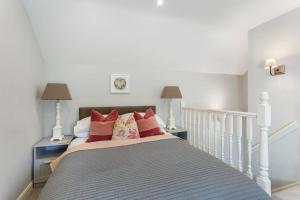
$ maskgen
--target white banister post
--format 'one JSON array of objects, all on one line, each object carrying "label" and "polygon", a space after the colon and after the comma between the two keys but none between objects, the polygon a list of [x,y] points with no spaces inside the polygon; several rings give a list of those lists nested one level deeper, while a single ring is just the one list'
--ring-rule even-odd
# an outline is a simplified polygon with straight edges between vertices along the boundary
[{"label": "white banister post", "polygon": [[206,138],[207,132],[207,115],[204,111],[202,114],[202,135],[203,133],[202,142],[202,148],[205,152],[209,151],[207,149],[206,141],[207,142]]},{"label": "white banister post", "polygon": [[197,126],[197,119],[196,121],[197,117],[197,111],[194,111],[193,114],[193,133],[194,131],[193,143],[194,147],[197,147],[198,139],[198,135],[197,128],[196,124]]},{"label": "white banister post", "polygon": [[188,122],[189,126],[188,124],[189,129],[188,127],[189,133],[189,137],[190,135],[189,140],[189,144],[192,145],[193,145],[193,137],[194,139],[193,133],[194,135],[192,128],[192,110],[189,110],[188,115],[189,115],[188,118]]},{"label": "white banister post", "polygon": [[242,116],[237,116],[236,121],[237,119],[237,135],[238,151],[238,168],[240,172],[243,172],[242,154],[242,142],[243,126],[243,120]]},{"label": "white banister post", "polygon": [[229,163],[231,167],[234,167],[233,160],[233,128],[234,124],[233,119],[233,115],[229,115],[229,125],[228,129],[229,135]]},{"label": "white banister post", "polygon": [[218,115],[219,114],[215,113],[213,115],[213,125],[214,141],[214,155],[217,159],[218,157],[218,135],[217,130],[218,132],[217,128],[218,122]]},{"label": "white banister post", "polygon": [[197,116],[197,127],[198,139],[198,143],[197,145],[199,149],[202,149],[202,143],[201,145],[202,140],[202,136],[203,132],[201,135],[201,113],[202,112],[198,111]]},{"label": "white banister post", "polygon": [[212,115],[213,117],[212,113],[209,113],[208,116],[208,138],[206,139],[208,139],[207,143],[208,149],[208,153],[211,154],[211,148],[210,143],[211,137],[212,123]]},{"label": "white banister post", "polygon": [[180,103],[180,108],[181,122],[181,127],[184,128],[185,128],[184,113],[184,104],[182,100]]},{"label": "white banister post", "polygon": [[224,163],[225,161],[225,152],[224,148],[225,144],[224,138],[225,136],[225,124],[226,114],[224,113],[222,114],[221,115],[221,158]]},{"label": "white banister post", "polygon": [[247,118],[247,140],[248,156],[248,165],[247,174],[249,178],[253,179],[252,166],[252,147],[253,131],[253,119],[251,118]]},{"label": "white banister post", "polygon": [[187,123],[188,123],[187,116],[187,111],[185,108],[183,113],[184,117],[183,115],[184,119],[184,127],[187,131],[188,128]]},{"label": "white banister post", "polygon": [[258,108],[257,117],[257,121],[259,128],[260,139],[259,166],[259,174],[256,181],[258,185],[262,188],[271,196],[271,182],[269,178],[269,170],[268,139],[268,132],[269,128],[271,125],[271,107],[269,103],[268,104],[269,96],[267,92],[262,92],[260,96],[260,102]]}]

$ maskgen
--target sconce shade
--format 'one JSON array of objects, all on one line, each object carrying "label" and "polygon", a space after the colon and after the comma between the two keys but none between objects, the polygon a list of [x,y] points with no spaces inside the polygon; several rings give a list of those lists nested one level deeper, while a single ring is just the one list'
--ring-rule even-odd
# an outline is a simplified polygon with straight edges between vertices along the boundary
[{"label": "sconce shade", "polygon": [[48,83],[43,94],[41,98],[43,100],[72,100],[72,98],[69,91],[67,84],[52,83]]},{"label": "sconce shade", "polygon": [[161,95],[161,99],[182,99],[182,95],[178,86],[168,86],[164,87],[164,88]]},{"label": "sconce shade", "polygon": [[265,63],[264,69],[265,68],[266,69],[270,69],[268,68],[273,67],[277,66],[277,62],[276,59],[272,58],[270,58],[266,60]]}]

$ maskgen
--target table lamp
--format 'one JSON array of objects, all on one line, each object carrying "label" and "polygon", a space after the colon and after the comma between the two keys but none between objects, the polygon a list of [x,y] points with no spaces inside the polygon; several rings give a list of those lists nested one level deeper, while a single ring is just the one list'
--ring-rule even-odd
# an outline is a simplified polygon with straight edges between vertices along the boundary
[{"label": "table lamp", "polygon": [[59,140],[59,141],[63,140],[64,136],[62,132],[62,126],[60,122],[60,101],[63,100],[72,100],[67,84],[52,83],[48,83],[43,94],[41,98],[43,100],[56,100],[56,124],[54,128],[53,129],[53,135],[51,139],[51,141],[54,141]]},{"label": "table lamp", "polygon": [[167,130],[176,130],[175,119],[173,115],[172,104],[173,99],[182,99],[182,95],[178,86],[166,86],[166,88],[165,86],[161,95],[161,99],[168,99],[169,107],[168,117],[167,124]]}]

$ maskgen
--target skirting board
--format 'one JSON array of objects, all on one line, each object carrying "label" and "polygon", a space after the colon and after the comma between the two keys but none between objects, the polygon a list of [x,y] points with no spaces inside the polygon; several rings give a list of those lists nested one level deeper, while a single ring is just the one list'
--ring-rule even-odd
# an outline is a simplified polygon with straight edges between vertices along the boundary
[{"label": "skirting board", "polygon": [[300,181],[293,183],[277,188],[273,189],[272,192],[273,193],[279,192],[290,188],[300,184]]},{"label": "skirting board", "polygon": [[17,200],[24,200],[28,199],[33,190],[33,184],[31,181],[22,192],[17,198]]},{"label": "skirting board", "polygon": [[[27,200],[31,193],[32,193],[33,189],[33,184],[31,181],[22,192],[17,198],[17,200]],[[273,193],[275,193],[292,187],[300,184],[300,180],[299,182],[297,182],[290,184],[277,188],[273,189],[272,192]]]}]

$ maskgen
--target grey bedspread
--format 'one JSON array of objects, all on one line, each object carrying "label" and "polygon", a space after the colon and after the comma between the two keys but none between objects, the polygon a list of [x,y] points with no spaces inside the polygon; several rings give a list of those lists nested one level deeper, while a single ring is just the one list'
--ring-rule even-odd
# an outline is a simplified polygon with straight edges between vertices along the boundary
[{"label": "grey bedspread", "polygon": [[40,200],[83,200],[87,199],[96,200],[116,199],[127,200],[147,200],[154,199],[171,200],[175,199],[182,200],[203,199],[230,200],[261,200],[270,199],[266,193],[262,190],[251,180],[236,170],[226,165],[217,159],[189,145],[186,141],[175,139],[170,139],[119,147],[81,151],[70,154],[63,159],[57,169],[51,176],[41,193],[39,197]]}]

